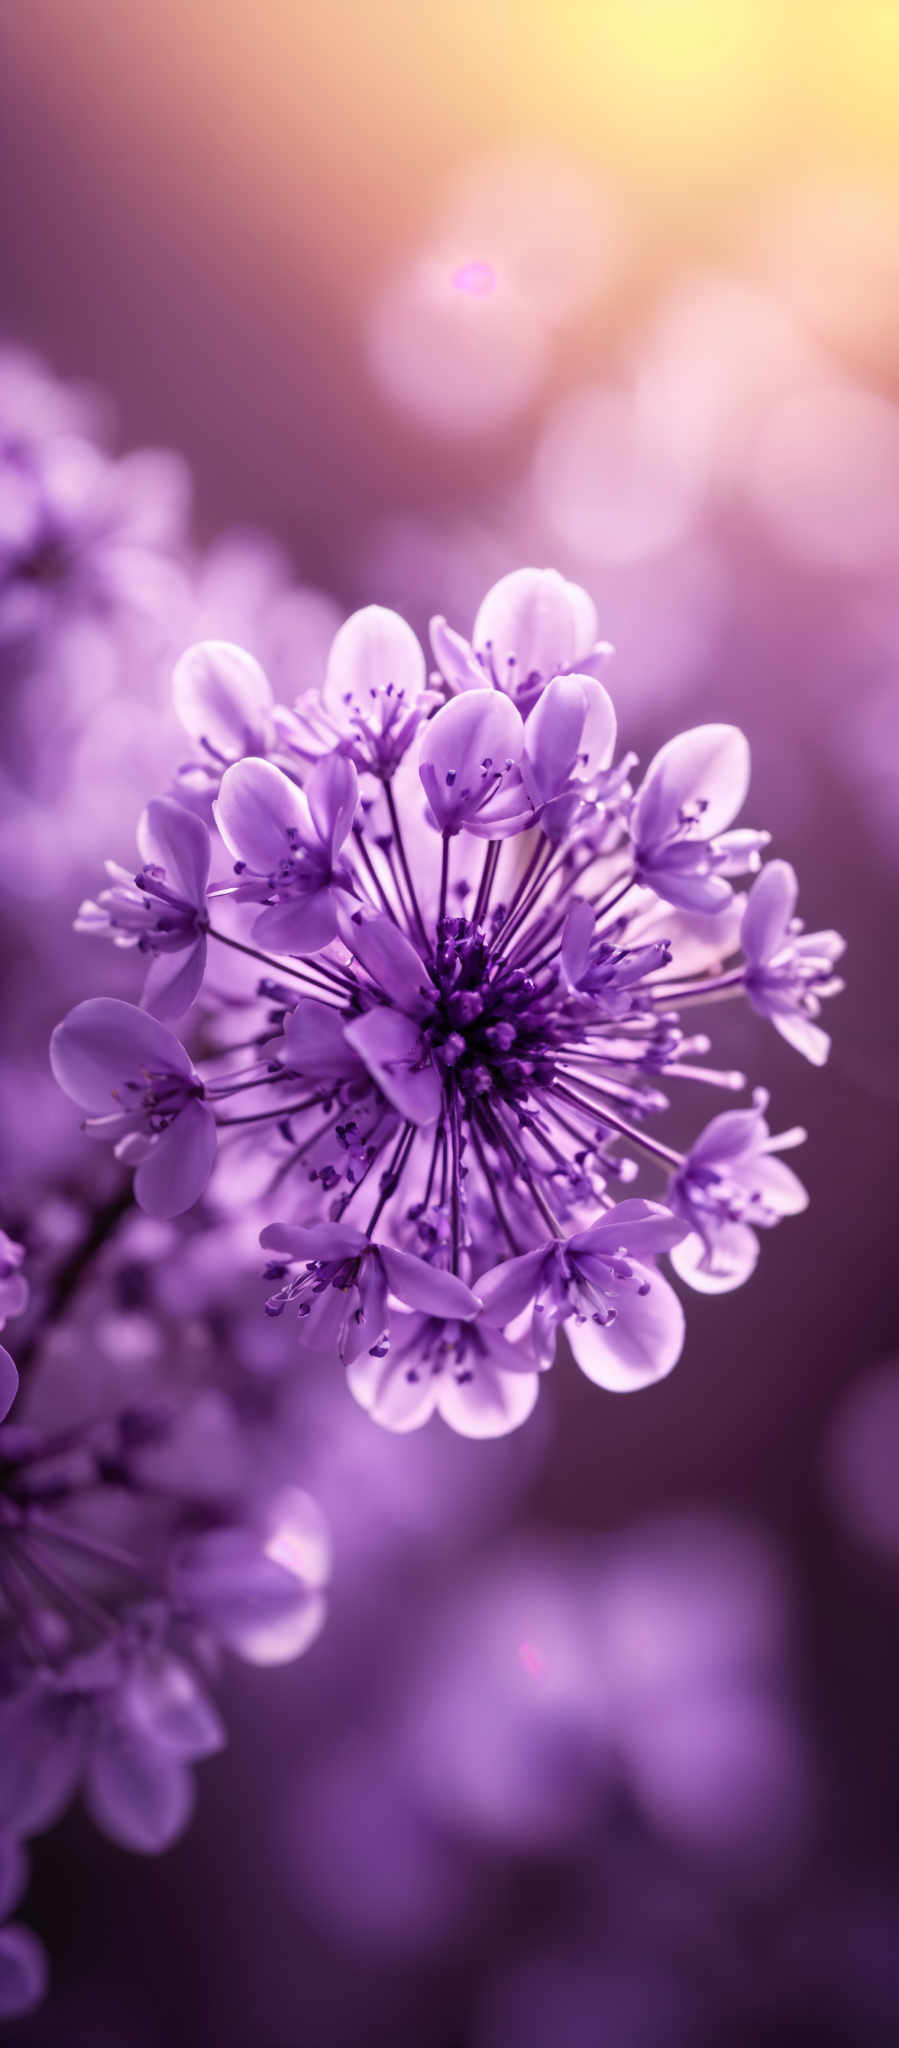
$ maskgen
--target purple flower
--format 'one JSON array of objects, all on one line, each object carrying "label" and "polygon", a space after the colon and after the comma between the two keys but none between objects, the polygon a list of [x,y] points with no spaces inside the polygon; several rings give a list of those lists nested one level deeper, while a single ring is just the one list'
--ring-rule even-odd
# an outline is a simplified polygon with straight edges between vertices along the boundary
[{"label": "purple flower", "polygon": [[200,988],[205,974],[207,917],[206,894],[210,863],[209,836],[201,820],[170,799],[153,799],[148,805],[138,827],[138,844],[144,865],[134,878],[113,863],[106,864],[113,886],[81,905],[75,929],[111,937],[118,946],[136,947],[151,959],[142,997],[143,1006],[162,1019],[177,1016],[190,1007]]},{"label": "purple flower", "polygon": [[210,820],[212,803],[227,767],[251,757],[274,761],[293,777],[304,774],[322,755],[332,752],[340,738],[319,696],[308,692],[292,710],[275,702],[271,684],[259,661],[245,649],[222,640],[204,640],[188,648],[176,664],[173,676],[174,707],[181,723],[198,748],[198,757],[179,768],[175,785],[177,799]]},{"label": "purple flower", "polygon": [[685,1226],[667,1210],[656,1204],[634,1200],[615,1205],[592,1228],[505,1262],[477,1281],[485,1319],[505,1328],[531,1309],[530,1332],[536,1358],[543,1369],[553,1364],[558,1326],[565,1324],[570,1346],[580,1367],[594,1383],[617,1393],[648,1386],[669,1373],[680,1356],[684,1334],[684,1313],[671,1287],[646,1260],[672,1248],[685,1233]]},{"label": "purple flower", "polygon": [[14,1361],[4,1347],[0,1346],[0,1424],[4,1421],[15,1399],[18,1388],[19,1378]]},{"label": "purple flower", "polygon": [[477,614],[470,644],[439,616],[431,621],[432,649],[442,675],[452,690],[483,688],[485,681],[510,696],[526,714],[545,684],[555,677],[572,672],[592,674],[612,653],[608,643],[597,642],[597,615],[588,593],[553,570],[520,569],[505,576],[488,592]]},{"label": "purple flower", "polygon": [[142,1208],[154,1216],[173,1217],[192,1207],[206,1187],[216,1156],[216,1123],[203,1086],[183,1046],[166,1027],[135,1007],[113,998],[96,998],[81,1002],[53,1032],[50,1054],[54,1077],[68,1095],[90,1113],[85,1123],[91,1134],[114,1143],[117,1156],[136,1164],[135,1197]]},{"label": "purple flower", "polygon": [[48,1989],[48,1967],[44,1948],[30,1928],[14,1922],[0,1928],[0,2019],[15,2019],[26,2015],[42,2003]]},{"label": "purple flower", "polygon": [[18,456],[6,475],[18,498],[18,517],[13,521],[7,511],[0,543],[0,642],[20,647],[40,641],[76,622],[123,623],[152,609],[165,592],[172,596],[173,570],[165,552],[180,541],[188,488],[186,472],[176,457],[158,450],[139,451],[115,462],[87,441],[72,435],[50,435]]},{"label": "purple flower", "polygon": [[783,1038],[817,1067],[827,1062],[831,1040],[816,1021],[822,1000],[840,992],[844,984],[832,971],[845,949],[845,940],[833,930],[806,934],[795,914],[799,886],[792,866],[781,859],[767,863],[748,895],[741,928],[741,942],[746,963],[745,986],[750,1001],[759,1014],[769,1019]]},{"label": "purple flower", "polygon": [[671,964],[671,948],[669,940],[656,940],[629,947],[617,945],[607,937],[596,936],[597,920],[591,904],[582,901],[573,905],[563,929],[560,950],[562,972],[570,989],[601,1003],[608,1017],[622,1017],[639,1004],[638,987],[645,979]]},{"label": "purple flower", "polygon": [[21,1315],[27,1307],[29,1296],[28,1282],[21,1270],[25,1256],[24,1247],[11,1238],[0,1228],[0,1330],[4,1327],[6,1321]]},{"label": "purple flower", "polygon": [[480,837],[493,838],[520,831],[533,815],[533,806],[525,788],[519,766],[524,751],[525,733],[521,716],[509,698],[482,688],[457,697],[441,708],[425,728],[420,754],[420,775],[436,828],[446,835],[455,835],[464,827]]},{"label": "purple flower", "polygon": [[269,1314],[279,1315],[288,1304],[296,1304],[303,1347],[323,1351],[333,1347],[344,1364],[351,1365],[362,1353],[386,1353],[389,1341],[391,1296],[410,1308],[447,1318],[466,1320],[476,1315],[479,1303],[469,1287],[454,1274],[438,1270],[419,1257],[389,1245],[373,1243],[359,1231],[341,1224],[319,1224],[305,1227],[274,1224],[265,1227],[259,1239],[264,1248],[282,1255],[268,1266],[268,1278],[284,1278],[292,1264],[301,1263],[304,1270],[272,1296],[266,1304]]},{"label": "purple flower", "polygon": [[339,744],[361,773],[367,769],[388,782],[406,753],[422,721],[441,700],[428,690],[424,654],[411,628],[397,613],[373,604],[352,614],[340,628],[331,647],[322,700],[344,732]]},{"label": "purple flower", "polygon": [[768,834],[726,830],[745,800],[749,777],[749,747],[743,734],[733,727],[709,725],[681,734],[664,745],[650,765],[633,803],[630,825],[638,877],[666,901],[688,910],[714,913],[729,904],[733,892],[728,877],[758,866],[758,850],[767,843]]},{"label": "purple flower", "polygon": [[772,1154],[802,1142],[806,1134],[798,1128],[772,1138],[764,1114],[768,1100],[766,1090],[756,1090],[753,1109],[720,1113],[705,1127],[669,1184],[666,1198],[671,1209],[687,1223],[690,1234],[673,1247],[670,1260],[679,1276],[700,1292],[727,1292],[741,1285],[753,1272],[760,1251],[755,1229],[772,1227],[782,1217],[801,1213],[809,1204],[806,1191],[792,1170]]},{"label": "purple flower", "polygon": [[0,1836],[27,1837],[55,1823],[79,1787],[95,1825],[126,1849],[159,1854],[184,1830],[193,1806],[192,1764],[222,1748],[225,1730],[208,1688],[218,1645],[256,1664],[283,1662],[304,1652],[322,1625],[329,1556],[326,1532],[315,1504],[292,1487],[255,1508],[232,1487],[219,1495],[195,1453],[190,1476],[181,1472],[181,1420],[191,1420],[189,1410],[123,1410],[78,1428],[5,1427],[1,1433],[4,1568],[0,1575]]},{"label": "purple flower", "polygon": [[384,1428],[402,1433],[418,1429],[436,1412],[458,1433],[476,1439],[502,1435],[524,1423],[538,1399],[537,1367],[497,1329],[476,1314],[463,1321],[439,1313],[436,1297],[432,1302],[434,1314],[395,1312],[390,1321],[390,1350],[384,1355],[377,1349],[359,1354],[349,1366],[348,1386],[362,1407]]},{"label": "purple flower", "polygon": [[[657,1132],[681,1080],[742,1092],[744,1075],[712,1063],[702,1006],[743,999],[754,967],[734,966],[742,906],[730,879],[755,866],[765,834],[731,829],[748,784],[748,743],[732,726],[704,726],[668,742],[632,796],[630,754],[617,756],[615,709],[594,673],[596,617],[587,595],[551,572],[525,571],[503,580],[484,600],[472,647],[435,625],[435,648],[452,695],[436,709],[413,634],[395,614],[370,606],[340,628],[329,660],[326,696],[292,712],[274,704],[264,678],[233,649],[193,650],[178,688],[207,753],[216,826],[238,867],[234,883],[212,886],[223,915],[205,933],[215,965],[203,1012],[215,1052],[199,1084],[179,1047],[166,1100],[182,1117],[204,1111],[223,1131],[216,1197],[242,1211],[257,1201],[277,1287],[268,1309],[297,1305],[302,1347],[341,1356],[357,1399],[388,1428],[413,1429],[434,1413],[473,1436],[513,1427],[528,1413],[562,1321],[587,1374],[614,1388],[646,1384],[672,1368],[684,1337],[680,1306],[653,1259],[677,1244],[685,1278],[733,1272],[734,1237],[796,1207],[756,1103],[730,1165],[712,1154],[721,1119],[686,1153]],[[639,1174],[655,1175],[671,1206],[615,1199]]]},{"label": "purple flower", "polygon": [[236,762],[224,775],[213,813],[222,836],[237,864],[239,899],[268,905],[254,923],[253,934],[259,944],[280,953],[302,956],[320,951],[336,937],[340,899],[352,890],[352,879],[340,856],[353,824],[358,798],[357,774],[350,760],[334,754],[317,764],[302,791],[274,764],[254,757]]},{"label": "purple flower", "polygon": [[580,801],[592,793],[603,793],[615,748],[617,724],[613,703],[602,683],[588,675],[567,674],[554,678],[538,697],[526,721],[522,778],[535,811],[540,810],[542,828],[548,837],[561,844],[572,829]]}]

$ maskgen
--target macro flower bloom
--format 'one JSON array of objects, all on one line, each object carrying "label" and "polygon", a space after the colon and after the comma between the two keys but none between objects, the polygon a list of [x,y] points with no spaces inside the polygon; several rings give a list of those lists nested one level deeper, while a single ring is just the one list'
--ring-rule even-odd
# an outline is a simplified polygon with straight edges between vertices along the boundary
[{"label": "macro flower bloom", "polygon": [[791,864],[777,859],[767,865],[754,884],[747,899],[741,927],[741,943],[746,964],[745,987],[750,1001],[759,1014],[771,1021],[779,1034],[814,1065],[823,1065],[828,1058],[831,1040],[817,1021],[822,1000],[840,992],[843,984],[833,971],[845,948],[845,941],[834,930],[807,934],[795,914],[799,885]]},{"label": "macro flower bloom", "polygon": [[136,1165],[135,1193],[140,1206],[153,1216],[172,1217],[191,1207],[204,1190],[215,1160],[217,1138],[215,1118],[205,1099],[205,1090],[183,1046],[166,1027],[135,1007],[112,998],[95,998],[80,1003],[54,1031],[49,1054],[57,1083],[91,1115],[84,1122],[91,1135],[113,1143],[118,1156]]},{"label": "macro flower bloom", "polygon": [[[587,1376],[614,1392],[650,1384],[672,1370],[684,1341],[684,1313],[658,1262],[664,1255],[694,1288],[738,1284],[755,1262],[754,1230],[804,1206],[801,1185],[776,1158],[763,1107],[716,1118],[685,1153],[655,1133],[682,1078],[739,1093],[744,1076],[706,1064],[712,1041],[693,1029],[693,1011],[744,995],[774,1018],[831,991],[801,965],[827,949],[793,937],[780,862],[761,872],[745,900],[733,884],[758,869],[768,835],[737,824],[749,782],[749,743],[735,727],[709,724],[668,741],[634,790],[632,754],[616,755],[619,720],[596,670],[606,659],[589,595],[550,571],[520,570],[487,594],[470,645],[437,620],[431,634],[440,673],[430,678],[408,625],[376,605],[354,614],[336,635],[322,699],[278,707],[258,665],[222,642],[183,655],[175,682],[183,717],[205,757],[176,784],[176,796],[209,819],[213,874],[235,873],[200,892],[200,859],[176,886],[178,922],[161,934],[186,950],[195,976],[200,938],[248,970],[245,983],[203,984],[205,1030],[221,1043],[196,1069],[172,1034],[123,1003],[82,1004],[55,1035],[54,1066],[61,1083],[94,1114],[117,1106],[101,1130],[142,1154],[135,1190],[142,1205],[173,1215],[203,1191],[219,1140],[218,1200],[255,1203],[276,1289],[268,1313],[295,1306],[300,1349],[336,1354],[361,1405],[387,1427],[407,1431],[437,1412],[464,1434],[495,1435],[526,1419],[562,1332]],[[152,905],[141,930],[158,946],[160,913]],[[165,820],[172,873],[173,807],[149,807]],[[733,964],[742,913],[745,965]]]}]

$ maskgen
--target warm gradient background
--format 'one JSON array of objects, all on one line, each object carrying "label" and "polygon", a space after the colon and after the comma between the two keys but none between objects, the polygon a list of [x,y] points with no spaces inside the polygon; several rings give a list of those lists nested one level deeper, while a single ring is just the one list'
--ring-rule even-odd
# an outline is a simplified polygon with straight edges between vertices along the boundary
[{"label": "warm gradient background", "polygon": [[[691,716],[738,717],[751,735],[757,768],[751,816],[801,870],[808,921],[847,932],[849,991],[831,1013],[836,1051],[823,1077],[727,1012],[726,1056],[772,1086],[779,1125],[805,1122],[812,1211],[773,1236],[745,1296],[693,1304],[687,1353],[674,1379],[645,1399],[617,1404],[561,1372],[549,1392],[554,1434],[519,1515],[539,1529],[616,1530],[667,1507],[715,1501],[750,1511],[785,1543],[801,1589],[804,1682],[847,1858],[895,1896],[896,1575],[867,1565],[827,1503],[822,1451],[845,1388],[895,1347],[897,1036],[896,930],[899,613],[899,11],[887,0],[848,5],[501,0],[317,5],[287,0],[0,0],[0,175],[4,331],[113,395],[122,443],[176,446],[193,467],[199,532],[245,523],[270,528],[291,550],[299,576],[349,603],[404,600],[417,624],[435,607],[466,624],[480,586],[533,555],[589,582],[619,653],[615,697],[643,751]],[[270,1877],[258,1784],[273,1802],[316,1730],[316,1664],[289,1681],[262,1677],[235,1694],[233,1748],[204,1775],[192,1837],[159,1866],[130,1865],[71,1826],[38,1860],[34,1895],[55,1938],[56,2003],[9,2036],[41,2046],[336,2048],[351,2040],[468,2048],[493,1958],[472,1941],[462,1961],[422,1961],[411,1947],[363,1960]],[[403,401],[416,290],[451,300],[455,263],[489,264],[501,296],[513,247],[524,250],[507,321],[483,347],[497,400],[445,415],[438,376],[415,407]],[[572,482],[558,405],[582,390],[630,394],[650,366],[666,307],[693,308],[660,382],[644,389],[649,453],[600,414],[594,462]],[[319,1654],[370,1685],[378,1637],[360,1638],[338,1572],[333,1624]],[[527,1940],[556,1879],[512,1874],[503,1941]],[[485,160],[510,152],[525,165],[525,199],[477,210]],[[835,2016],[827,2048],[891,2048],[893,2020]],[[826,2041],[777,2002],[746,2044]],[[344,2005],[348,1972],[368,1985],[368,2019]],[[596,2048],[630,2048],[639,2036],[595,2033]],[[465,309],[493,318],[494,286]],[[669,2048],[663,2020],[638,2048]],[[539,219],[540,186],[562,194]],[[380,356],[370,337],[386,303]]]}]

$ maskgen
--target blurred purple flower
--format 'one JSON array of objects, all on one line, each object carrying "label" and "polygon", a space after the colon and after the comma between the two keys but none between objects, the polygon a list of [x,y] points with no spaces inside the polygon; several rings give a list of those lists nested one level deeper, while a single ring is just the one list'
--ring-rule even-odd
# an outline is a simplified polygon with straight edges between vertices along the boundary
[{"label": "blurred purple flower", "polygon": [[0,1330],[8,1320],[22,1315],[28,1305],[29,1291],[28,1283],[21,1270],[25,1256],[24,1247],[10,1238],[7,1233],[0,1229]]}]

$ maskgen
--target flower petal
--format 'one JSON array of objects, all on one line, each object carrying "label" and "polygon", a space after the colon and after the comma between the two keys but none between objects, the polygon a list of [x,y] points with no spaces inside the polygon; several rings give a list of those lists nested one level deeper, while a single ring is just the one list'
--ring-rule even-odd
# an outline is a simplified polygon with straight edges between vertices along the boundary
[{"label": "flower petal", "polygon": [[215,1163],[217,1148],[217,1130],[214,1116],[207,1104],[198,1100],[189,1103],[156,1140],[136,1170],[134,1188],[136,1201],[146,1213],[162,1219],[170,1219],[190,1209],[204,1192]]},{"label": "flower petal", "polygon": [[774,860],[766,864],[754,882],[746,899],[740,934],[742,949],[747,962],[753,966],[764,966],[775,956],[786,938],[798,898],[798,882],[794,869],[785,860]]},{"label": "flower petal", "polygon": [[743,805],[749,781],[750,761],[748,742],[738,728],[727,725],[705,725],[675,736],[661,748],[651,763],[635,799],[631,823],[632,837],[639,850],[648,853],[678,829],[682,806],[702,805],[697,837],[710,840],[727,827]]},{"label": "flower petal", "polygon": [[507,1260],[476,1279],[476,1288],[481,1301],[484,1322],[504,1328],[534,1300],[542,1280],[544,1264],[551,1252],[546,1246]]},{"label": "flower petal", "polygon": [[831,1047],[831,1039],[828,1033],[799,1011],[775,1009],[769,1006],[765,1011],[775,1028],[786,1041],[812,1064],[820,1067],[827,1063]]},{"label": "flower petal", "polygon": [[257,943],[273,953],[303,957],[322,951],[336,937],[338,928],[337,901],[333,890],[325,887],[263,909],[253,925],[253,936]]},{"label": "flower petal", "polygon": [[96,1826],[115,1842],[135,1853],[157,1854],[168,1848],[186,1828],[193,1809],[194,1791],[191,1775],[174,1751],[158,1742],[124,1712],[106,1715],[96,1735],[85,1778],[84,1797],[86,1806]]},{"label": "flower petal", "polygon": [[468,1321],[478,1313],[479,1299],[459,1276],[433,1266],[417,1256],[387,1245],[379,1245],[379,1252],[392,1292],[408,1306],[434,1316]]},{"label": "flower petal", "polygon": [[448,625],[445,619],[438,615],[431,619],[429,631],[432,650],[441,675],[454,691],[484,687],[485,674],[481,665],[476,659],[468,642]]},{"label": "flower petal", "polygon": [[748,1225],[737,1223],[722,1223],[710,1231],[708,1244],[698,1233],[691,1233],[671,1251],[671,1264],[678,1276],[695,1291],[708,1294],[725,1293],[739,1288],[751,1277],[759,1256],[759,1242],[755,1233]]},{"label": "flower petal", "polygon": [[346,1026],[346,1039],[358,1054],[385,1096],[408,1121],[418,1125],[428,1125],[436,1120],[441,1110],[443,1093],[439,1077],[423,1045],[418,1027],[413,1020],[396,1010],[378,1006]]},{"label": "flower petal", "polygon": [[384,914],[367,918],[346,918],[342,921],[341,934],[348,948],[373,980],[407,1016],[419,1016],[426,1006],[425,994],[431,987],[424,961],[412,943],[392,920]]},{"label": "flower petal", "polygon": [[346,1039],[344,1019],[338,1010],[312,997],[302,997],[286,1018],[281,1053],[284,1064],[301,1076],[326,1082],[359,1077],[363,1063]]},{"label": "flower petal", "polygon": [[16,1366],[11,1356],[4,1347],[0,1346],[0,1424],[5,1419],[14,1401],[18,1388],[19,1378]]},{"label": "flower petal", "polygon": [[184,1013],[194,1001],[202,985],[206,966],[207,943],[205,934],[201,933],[186,953],[162,952],[151,961],[145,981],[140,1006],[161,1019],[173,1018]]},{"label": "flower petal", "polygon": [[395,611],[373,604],[353,613],[340,628],[331,647],[323,691],[324,700],[335,713],[349,701],[368,711],[373,696],[390,687],[395,695],[402,693],[412,703],[426,686],[425,656],[411,627]]},{"label": "flower petal", "polygon": [[85,1110],[97,1112],[114,1109],[113,1094],[124,1082],[137,1079],[146,1072],[178,1074],[188,1078],[194,1070],[183,1046],[165,1026],[139,1008],[115,998],[101,997],[84,1000],[55,1029],[50,1040],[50,1064],[58,1085]]},{"label": "flower petal", "polygon": [[325,1222],[307,1226],[276,1223],[265,1226],[260,1233],[259,1241],[262,1248],[285,1253],[293,1260],[300,1261],[343,1259],[365,1250],[368,1242],[362,1232],[344,1224]]},{"label": "flower petal", "polygon": [[568,1250],[579,1258],[583,1255],[609,1255],[620,1248],[639,1256],[654,1256],[668,1250],[686,1234],[686,1227],[682,1220],[660,1204],[636,1198],[620,1202],[607,1212],[598,1223],[568,1240]]},{"label": "flower petal", "polygon": [[576,1361],[589,1379],[609,1391],[625,1393],[643,1388],[668,1375],[681,1354],[685,1329],[684,1311],[674,1290],[656,1271],[633,1265],[636,1278],[649,1284],[647,1293],[640,1295],[631,1282],[615,1288],[612,1298],[616,1312],[614,1320],[604,1326],[588,1318],[582,1322],[569,1319],[564,1326]]},{"label": "flower petal", "polygon": [[506,1435],[522,1425],[532,1413],[538,1396],[540,1375],[534,1370],[507,1372],[500,1370],[486,1350],[472,1360],[470,1368],[463,1375],[448,1371],[441,1374],[437,1384],[437,1407],[444,1421],[457,1433],[472,1439],[486,1440]]},{"label": "flower petal", "polygon": [[574,771],[586,715],[585,693],[579,677],[565,675],[556,677],[544,688],[529,714],[525,724],[525,761],[523,769],[525,784],[534,804],[541,804],[550,800],[565,789]]},{"label": "flower petal", "polygon": [[186,901],[199,907],[204,906],[210,863],[210,844],[208,832],[201,819],[172,799],[156,798],[148,803],[138,826],[138,847],[143,861],[163,867],[167,884]]},{"label": "flower petal", "polygon": [[583,589],[567,582],[557,571],[523,568],[501,578],[485,596],[477,615],[471,641],[477,654],[489,654],[499,687],[512,688],[536,674],[548,679],[576,665],[579,655],[588,653],[597,635],[597,617],[592,601]]},{"label": "flower petal", "polygon": [[396,1433],[406,1433],[423,1426],[433,1414],[436,1405],[438,1378],[425,1367],[418,1370],[405,1343],[399,1356],[392,1350],[385,1356],[374,1356],[369,1353],[358,1356],[347,1368],[347,1384],[355,1400],[381,1427]]},{"label": "flower petal", "polygon": [[200,741],[206,740],[215,751],[229,760],[258,753],[264,748],[267,718],[272,706],[272,689],[259,663],[243,649],[225,641],[207,641],[192,646],[180,658],[173,673],[173,697],[177,717],[190,735]]},{"label": "flower petal", "polygon": [[342,755],[334,752],[319,761],[309,775],[305,788],[309,809],[316,832],[322,844],[328,848],[333,859],[343,845],[352,827],[358,801],[358,778],[353,763]]},{"label": "flower petal", "polygon": [[41,2004],[48,1990],[49,1974],[46,1953],[41,1943],[30,1928],[17,1924],[10,1924],[0,1929],[0,2019],[14,2019],[24,2016]]},{"label": "flower petal", "polygon": [[226,1741],[224,1725],[218,1712],[188,1665],[166,1651],[146,1652],[129,1676],[124,1695],[129,1720],[136,1729],[173,1754],[189,1761],[221,1751]]},{"label": "flower petal", "polygon": [[443,706],[424,728],[420,757],[420,776],[438,830],[454,833],[483,805],[486,791],[496,786],[496,778],[520,760],[524,744],[524,726],[515,705],[495,689],[469,690]]},{"label": "flower petal", "polygon": [[225,771],[213,810],[218,829],[234,859],[244,862],[255,874],[269,875],[290,849],[290,835],[297,835],[303,846],[318,845],[305,796],[271,761],[251,757],[237,762]]}]

